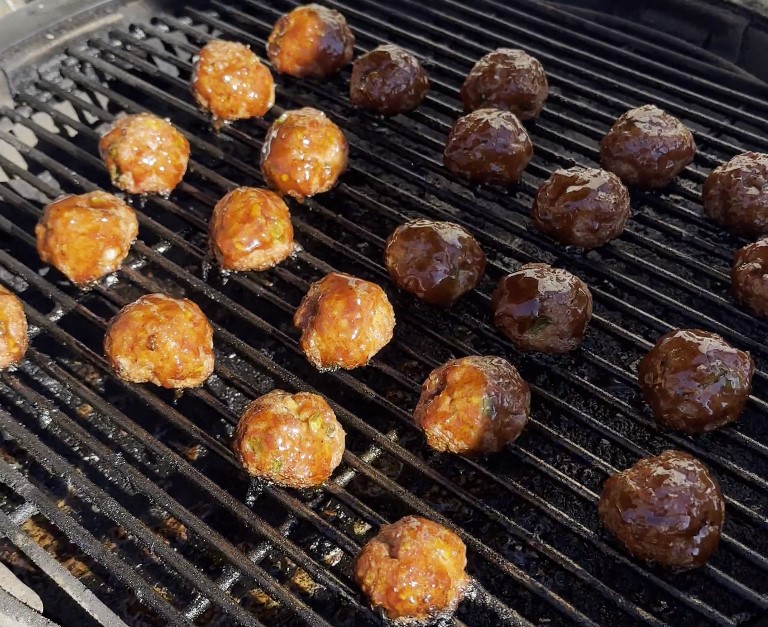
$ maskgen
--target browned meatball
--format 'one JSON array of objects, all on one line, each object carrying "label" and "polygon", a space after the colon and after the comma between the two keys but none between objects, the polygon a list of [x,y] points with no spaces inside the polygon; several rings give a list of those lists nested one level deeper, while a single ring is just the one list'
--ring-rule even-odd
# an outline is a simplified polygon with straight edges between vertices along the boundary
[{"label": "browned meatball", "polygon": [[99,150],[114,185],[125,192],[133,194],[169,194],[182,180],[188,165],[190,150],[189,142],[172,124],[152,114],[141,113],[123,117],[117,120],[106,134],[100,139]]},{"label": "browned meatball", "polygon": [[190,300],[172,298],[163,294],[149,294],[124,307],[111,321],[107,329],[104,346],[106,356],[118,375],[125,380],[134,383],[150,382],[166,388],[187,388],[200,386],[210,375],[214,369],[213,329],[200,308]]},{"label": "browned meatball", "polygon": [[444,154],[444,164],[448,170],[473,182],[505,185],[517,182],[533,155],[533,146],[525,129],[513,113],[496,109],[480,109],[458,119],[454,124],[449,135]]},{"label": "browned meatball", "polygon": [[47,205],[35,229],[38,252],[42,261],[54,266],[74,283],[81,286],[88,285],[119,269],[138,233],[138,223],[134,210],[114,195],[99,190],[85,194],[66,197]]},{"label": "browned meatball", "polygon": [[410,53],[395,45],[382,45],[360,57],[354,62],[351,75],[350,90],[350,100],[354,106],[371,110],[383,115],[391,116],[416,109],[426,97],[430,86],[427,74],[416,57]]},{"label": "browned meatball", "polygon": [[754,243],[746,245],[736,253],[731,273],[732,291],[737,302],[758,316],[768,318],[768,238],[763,238]]},{"label": "browned meatball", "polygon": [[274,390],[253,401],[246,409],[239,421],[233,443],[235,454],[250,475],[267,479],[288,487],[301,488],[319,485],[329,478],[342,459],[345,447],[345,432],[338,422],[332,409],[322,397],[316,394],[304,392],[293,394],[280,390]]},{"label": "browned meatball", "polygon": [[5,369],[21,362],[28,347],[28,327],[26,315],[22,304],[18,297],[4,287],[0,285],[0,369]]},{"label": "browned meatball", "polygon": [[294,326],[302,331],[300,346],[311,363],[320,370],[351,369],[364,365],[391,340],[395,324],[394,311],[384,291],[378,285],[346,274],[333,272],[313,283],[294,314]]},{"label": "browned meatball", "polygon": [[426,621],[453,611],[464,596],[470,579],[465,572],[466,562],[466,547],[458,536],[441,525],[418,516],[407,516],[393,524],[383,525],[378,535],[364,546],[357,558],[355,566],[355,576],[362,590],[374,607],[383,611],[389,619],[411,619]]},{"label": "browned meatball", "polygon": [[538,230],[563,244],[577,246],[587,249],[596,248],[619,236],[631,214],[629,194],[626,188],[615,174],[604,170],[584,167],[574,167],[569,169],[558,169],[539,189],[532,210],[533,223]]},{"label": "browned meatball", "polygon": [[576,349],[582,341],[592,314],[592,297],[589,288],[583,281],[566,270],[539,263],[525,264],[517,271],[501,279],[492,297],[495,324],[520,350],[556,354],[564,353]]},{"label": "browned meatball", "polygon": [[626,112],[618,118],[600,144],[602,166],[618,175],[625,183],[647,188],[659,188],[667,186],[693,159],[696,151],[696,146],[692,133],[679,119],[652,105],[645,105]]},{"label": "browned meatball", "polygon": [[289,195],[299,201],[331,189],[346,169],[348,162],[348,144],[341,130],[323,112],[310,108],[284,112],[273,124],[267,132],[261,155],[261,170],[267,185],[282,195]]},{"label": "browned meatball", "polygon": [[720,335],[695,329],[680,329],[663,335],[640,362],[638,368],[638,377],[641,390],[657,421],[671,428],[688,433],[706,432],[719,428],[737,419],[742,412],[751,391],[751,382],[755,367],[751,354],[731,347]]},{"label": "browned meatball", "polygon": [[431,304],[450,305],[478,284],[483,275],[486,262],[485,255],[474,237],[462,227],[453,223],[418,219],[400,226],[390,235],[385,248],[385,263],[392,279],[397,286]]},{"label": "browned meatball", "polygon": [[725,518],[725,503],[717,481],[699,460],[683,451],[668,450],[657,456],[642,459],[629,469],[614,475],[605,482],[599,503],[599,512],[605,527],[614,534],[630,553],[641,560],[652,561],[674,568],[690,568],[704,565],[717,548]]},{"label": "browned meatball", "polygon": [[337,11],[315,4],[309,4],[295,9],[279,18],[267,41],[267,53],[276,71],[296,77],[325,77],[337,72],[352,59],[355,39],[343,15]]},{"label": "browned meatball", "polygon": [[483,108],[495,108],[507,110],[515,114],[522,120],[529,120],[538,116],[548,95],[548,82],[544,69],[539,61],[523,50],[518,49],[500,48],[485,55],[472,68],[462,86],[460,93],[465,113]]}]

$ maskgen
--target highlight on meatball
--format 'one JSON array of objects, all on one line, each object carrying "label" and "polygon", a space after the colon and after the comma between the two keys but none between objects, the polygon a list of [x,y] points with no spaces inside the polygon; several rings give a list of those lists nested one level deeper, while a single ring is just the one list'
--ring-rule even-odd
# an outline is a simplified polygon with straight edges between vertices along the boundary
[{"label": "highlight on meatball", "polygon": [[0,370],[4,370],[21,362],[29,345],[27,318],[22,304],[18,297],[0,284]]},{"label": "highlight on meatball", "polygon": [[107,359],[119,377],[129,382],[138,383],[150,382],[162,387],[180,389],[200,386],[212,374],[214,366],[213,330],[205,315],[195,303],[187,299],[177,299],[161,294],[148,294],[127,305],[110,321],[105,337],[104,348]]},{"label": "highlight on meatball", "polygon": [[313,283],[294,314],[294,326],[301,331],[300,347],[310,362],[319,370],[352,369],[363,366],[391,340],[395,324],[394,311],[383,289],[376,284],[342,273],[333,272]]},{"label": "highlight on meatball", "polygon": [[750,393],[755,364],[749,353],[732,347],[720,336],[714,333],[693,329],[680,329],[663,335],[640,362],[638,368],[638,377],[641,390],[657,421],[670,428],[687,433],[699,433],[714,430],[736,420],[743,411]]},{"label": "highlight on meatball", "polygon": [[407,516],[392,524],[383,525],[379,533],[363,547],[356,560],[355,567],[355,577],[362,590],[374,608],[381,610],[390,619],[427,621],[454,611],[464,596],[469,583],[469,578],[465,571],[466,565],[466,547],[457,535],[439,524],[418,516]]},{"label": "highlight on meatball", "polygon": [[345,446],[345,432],[327,402],[317,394],[303,392],[291,394],[282,390],[274,390],[253,401],[246,409],[239,420],[233,443],[234,452],[247,472],[253,476],[269,480],[286,487],[301,488],[316,486],[327,480],[341,461]]},{"label": "highlight on meatball", "polygon": [[763,238],[742,248],[736,253],[731,273],[732,289],[735,300],[741,305],[757,316],[768,318],[768,238]]},{"label": "highlight on meatball", "polygon": [[703,566],[717,549],[725,519],[725,503],[718,483],[703,463],[688,453],[669,449],[657,456],[642,459],[630,468],[611,477],[605,482],[599,502],[599,511],[603,524],[625,547],[636,558],[679,569],[687,569]]},{"label": "highlight on meatball", "polygon": [[475,288],[482,278],[485,269],[486,257],[473,235],[455,223],[418,219],[399,226],[388,238],[385,250],[385,264],[394,283],[401,289],[413,294],[428,303],[446,306],[450,305],[463,295]]},{"label": "highlight on meatball", "polygon": [[47,205],[35,229],[38,252],[42,261],[55,267],[77,286],[86,286],[119,269],[138,233],[138,223],[134,210],[114,195],[101,191],[96,191],[84,194],[68,196]]},{"label": "highlight on meatball", "polygon": [[581,344],[592,314],[592,295],[586,283],[566,270],[539,263],[530,263],[522,266],[516,271],[501,279],[492,297],[492,306],[495,324],[520,350],[554,354],[560,354],[574,350]]},{"label": "highlight on meatball", "polygon": [[693,160],[696,150],[696,145],[691,131],[678,119],[654,105],[645,105],[629,111],[620,116],[600,143],[602,167],[615,173],[626,183],[646,188],[659,188],[667,186]]},{"label": "highlight on meatball", "polygon": [[533,146],[525,129],[513,113],[496,109],[479,109],[460,118],[454,123],[449,135],[444,154],[444,165],[453,174],[464,177],[475,183],[481,183],[507,185],[518,181],[533,155]]},{"label": "highlight on meatball", "polygon": [[315,4],[309,4],[295,9],[278,19],[267,41],[267,53],[272,64],[277,72],[300,78],[323,78],[335,73],[352,60],[355,39],[343,15],[337,11]]},{"label": "highlight on meatball", "polygon": [[523,50],[506,48],[500,48],[483,56],[473,67],[462,85],[460,93],[465,113],[484,108],[495,108],[509,111],[522,120],[529,120],[538,116],[548,95],[548,82],[544,69],[538,60]]},{"label": "highlight on meatball", "polygon": [[111,128],[99,141],[99,150],[113,184],[120,189],[131,194],[154,194],[169,195],[182,180],[187,168],[190,152],[189,142],[171,123],[149,113],[139,113],[117,119]]},{"label": "highlight on meatball", "polygon": [[288,195],[301,202],[305,198],[330,190],[348,166],[348,145],[342,130],[322,112],[312,108],[304,108],[283,113],[268,130],[262,149],[261,160],[261,171],[268,186],[282,195]]},{"label": "highlight on meatball", "polygon": [[532,210],[533,225],[541,232],[564,244],[589,249],[596,248],[620,236],[631,214],[630,201],[628,190],[616,175],[605,170],[578,166],[567,169],[559,169],[539,188]]}]

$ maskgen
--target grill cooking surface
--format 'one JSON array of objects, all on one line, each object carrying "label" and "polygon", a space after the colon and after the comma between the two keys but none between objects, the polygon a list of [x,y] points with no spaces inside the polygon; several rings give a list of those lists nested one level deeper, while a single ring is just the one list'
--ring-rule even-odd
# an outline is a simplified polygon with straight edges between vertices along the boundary
[{"label": "grill cooking surface", "polygon": [[[8,180],[0,184],[0,280],[23,298],[35,338],[20,369],[0,375],[0,490],[3,530],[20,526],[128,624],[366,625],[380,622],[361,598],[351,575],[352,558],[380,524],[413,512],[456,529],[469,548],[469,572],[478,584],[454,617],[463,624],[737,625],[768,608],[768,447],[765,324],[734,307],[729,292],[730,259],[742,242],[701,218],[700,189],[708,170],[746,148],[766,151],[767,106],[758,85],[739,93],[720,85],[695,60],[676,71],[682,53],[645,44],[635,53],[631,41],[532,3],[323,0],[345,14],[357,37],[357,55],[385,41],[399,44],[423,58],[433,84],[429,98],[417,112],[385,121],[351,109],[348,100],[349,68],[328,82],[278,78],[277,105],[266,120],[240,122],[215,135],[187,92],[193,54],[212,36],[244,41],[263,57],[265,40],[276,18],[296,5],[292,0],[251,0],[236,4],[220,1],[116,28],[72,45],[19,87],[14,108],[0,111],[1,168]],[[43,206],[61,194],[112,188],[97,153],[97,138],[117,113],[147,110],[169,118],[186,133],[192,147],[191,170],[171,198],[136,200],[141,236],[122,271],[85,294],[38,260],[32,230]],[[621,239],[587,255],[559,247],[531,230],[528,214],[537,186],[557,167],[598,164],[597,142],[621,112],[649,101],[677,114],[695,132],[700,154],[677,181],[662,193],[633,193],[634,217]],[[222,276],[207,259],[206,224],[214,203],[233,185],[262,186],[257,159],[267,125],[284,110],[308,105],[322,109],[341,125],[350,143],[350,168],[335,191],[291,207],[300,253],[270,272]],[[691,451],[716,472],[727,498],[727,524],[720,548],[707,567],[682,575],[646,566],[629,558],[598,526],[596,502],[604,478],[643,456],[673,447]],[[525,48],[543,62],[550,80],[551,95],[539,122],[529,126],[536,153],[518,188],[474,188],[450,178],[440,164],[449,124],[461,113],[457,89],[476,58],[501,45]],[[716,433],[690,439],[657,428],[635,385],[636,363],[662,333],[681,325],[715,331],[756,357],[755,392],[741,421]],[[431,452],[409,418],[427,373],[451,357],[474,354],[501,354],[517,365],[533,389],[533,419],[518,442],[501,454],[473,460]],[[348,434],[345,461],[328,484],[317,490],[292,491],[248,481],[228,448],[233,426],[247,401],[274,388],[318,391],[328,398]],[[197,301],[216,328],[217,372],[204,387],[177,397],[164,389],[122,383],[109,373],[101,348],[106,321],[125,303],[155,290]],[[300,354],[290,319],[308,285],[334,268],[384,285],[396,307],[396,338],[366,369],[319,375]],[[532,260],[564,266],[588,282],[595,298],[595,316],[581,350],[558,358],[521,354],[489,324],[489,296],[500,275]],[[448,312],[430,307],[392,289],[382,265],[383,241],[399,223],[417,216],[456,221],[471,229],[488,254],[489,268],[481,287]],[[45,571],[4,540],[0,557],[33,586],[44,585]],[[62,616],[82,616],[93,600],[68,584],[75,599],[54,601]]]}]

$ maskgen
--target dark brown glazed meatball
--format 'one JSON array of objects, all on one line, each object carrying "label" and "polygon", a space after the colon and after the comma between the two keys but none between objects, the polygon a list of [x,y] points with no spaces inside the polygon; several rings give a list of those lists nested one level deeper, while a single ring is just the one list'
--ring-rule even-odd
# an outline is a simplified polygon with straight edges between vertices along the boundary
[{"label": "dark brown glazed meatball", "polygon": [[642,459],[629,469],[614,475],[605,482],[599,503],[599,511],[604,525],[636,558],[676,568],[687,569],[704,565],[717,548],[725,519],[725,503],[717,482],[704,465],[697,459],[686,452],[669,450],[657,456]]},{"label": "dark brown glazed meatball", "polygon": [[279,18],[267,41],[267,53],[276,71],[300,78],[314,77],[319,78],[326,77],[337,72],[352,59],[355,39],[343,15],[337,11],[315,4],[309,4],[295,9]]},{"label": "dark brown glazed meatball", "polygon": [[576,349],[582,341],[592,314],[592,297],[589,288],[583,281],[566,270],[539,263],[525,264],[517,271],[501,279],[492,297],[492,304],[495,325],[521,350],[555,354],[564,353]]},{"label": "dark brown glazed meatball", "polygon": [[399,226],[390,236],[385,247],[385,263],[394,283],[400,288],[415,295],[430,304],[449,305],[476,286],[483,276],[486,260],[484,253],[473,236],[462,227],[453,223],[418,219]]},{"label": "dark brown glazed meatball", "polygon": [[4,370],[21,362],[28,347],[28,327],[26,315],[22,304],[18,297],[4,287],[0,285],[0,370]]},{"label": "dark brown glazed meatball", "polygon": [[484,108],[497,108],[512,112],[522,120],[529,120],[538,116],[548,95],[548,82],[544,69],[539,61],[523,50],[518,49],[500,48],[485,55],[472,68],[462,86],[460,93],[465,113]]},{"label": "dark brown glazed meatball", "polygon": [[436,523],[418,516],[406,516],[393,524],[383,525],[379,533],[363,547],[357,558],[355,566],[355,577],[362,590],[374,607],[383,611],[390,620],[404,619],[427,621],[453,611],[464,596],[470,580],[465,572],[466,562],[466,546],[455,533]]},{"label": "dark brown glazed meatball", "polygon": [[353,65],[350,84],[350,101],[357,107],[368,109],[383,115],[390,116],[416,109],[426,97],[430,86],[427,74],[416,57],[410,53],[395,45],[382,45],[356,59]]},{"label": "dark brown glazed meatball", "polygon": [[525,129],[513,113],[496,109],[480,109],[458,119],[454,124],[449,135],[444,154],[444,163],[447,169],[454,174],[464,177],[473,182],[505,185],[515,183],[520,177],[533,155],[533,146]]},{"label": "dark brown glazed meatball", "polygon": [[345,448],[345,432],[338,422],[332,409],[322,397],[316,394],[304,392],[293,394],[280,390],[274,390],[252,401],[239,420],[233,443],[234,452],[249,475],[267,479],[283,486],[301,488],[319,485],[329,478],[341,461]]},{"label": "dark brown glazed meatball", "polygon": [[311,363],[320,370],[351,369],[364,365],[391,340],[395,324],[394,311],[384,291],[378,285],[346,274],[333,272],[313,283],[294,314],[294,326],[302,331],[300,346]]},{"label": "dark brown glazed meatball", "polygon": [[619,236],[631,214],[629,194],[626,188],[615,174],[604,170],[579,166],[555,171],[552,175],[539,189],[532,210],[533,225],[540,231],[561,243],[591,249],[598,247]]},{"label": "dark brown glazed meatball", "polygon": [[736,253],[731,273],[732,291],[737,302],[757,316],[768,318],[768,238],[763,238],[754,243],[746,245]]},{"label": "dark brown glazed meatball", "polygon": [[638,368],[638,377],[641,390],[657,421],[671,428],[688,433],[696,433],[714,430],[736,420],[742,412],[751,391],[751,382],[755,367],[751,354],[731,347],[720,335],[695,329],[680,329],[662,336],[640,362]]},{"label": "dark brown glazed meatball", "polygon": [[645,105],[626,112],[618,118],[600,144],[602,166],[618,175],[625,183],[647,188],[659,188],[667,186],[693,159],[696,151],[696,145],[692,134],[679,119],[652,105]]}]

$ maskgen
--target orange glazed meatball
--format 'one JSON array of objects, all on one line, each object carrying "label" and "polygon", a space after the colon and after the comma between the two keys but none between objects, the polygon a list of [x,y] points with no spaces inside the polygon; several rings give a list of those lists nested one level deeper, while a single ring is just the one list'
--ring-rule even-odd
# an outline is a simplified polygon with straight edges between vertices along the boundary
[{"label": "orange glazed meatball", "polygon": [[28,346],[28,324],[22,303],[17,296],[0,285],[0,369],[5,369],[19,363],[23,358]]},{"label": "orange glazed meatball", "polygon": [[351,369],[364,365],[391,340],[395,324],[394,311],[383,289],[376,284],[342,273],[331,273],[313,284],[295,312],[294,326],[302,331],[300,346],[311,363],[320,370]]},{"label": "orange glazed meatball", "polygon": [[464,596],[469,580],[465,572],[466,562],[466,547],[457,535],[439,524],[418,516],[407,516],[393,524],[383,525],[379,533],[361,549],[355,564],[355,576],[359,585],[374,607],[383,611],[390,620],[405,619],[427,621],[453,611]]},{"label": "orange glazed meatball", "polygon": [[731,271],[732,291],[736,301],[757,316],[768,318],[768,238],[762,238],[756,242],[746,245],[736,253]]},{"label": "orange glazed meatball", "polygon": [[100,139],[99,146],[100,153],[114,185],[125,192],[132,194],[169,194],[182,180],[187,168],[190,151],[189,142],[172,124],[156,116],[146,113],[132,114],[116,120],[110,130]]},{"label": "orange glazed meatball", "polygon": [[166,388],[187,388],[200,386],[211,374],[214,366],[213,329],[204,314],[196,304],[187,299],[177,299],[161,294],[149,294],[124,307],[111,321],[106,332],[104,348],[106,356],[118,375],[125,380],[134,383],[150,382]]},{"label": "orange glazed meatball", "polygon": [[335,185],[339,177],[346,169],[348,161],[348,145],[341,129],[322,112],[312,108],[284,112],[273,124],[267,132],[261,155],[261,170],[267,185],[282,195],[288,195],[300,201],[307,197],[328,191]]},{"label": "orange glazed meatball", "polygon": [[99,191],[66,197],[47,205],[36,227],[37,248],[42,261],[54,266],[75,284],[81,286],[90,284],[119,269],[138,233],[138,222],[133,209],[114,195]]}]

